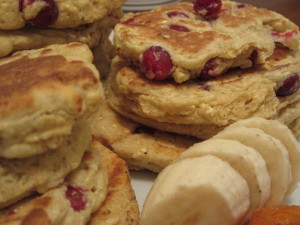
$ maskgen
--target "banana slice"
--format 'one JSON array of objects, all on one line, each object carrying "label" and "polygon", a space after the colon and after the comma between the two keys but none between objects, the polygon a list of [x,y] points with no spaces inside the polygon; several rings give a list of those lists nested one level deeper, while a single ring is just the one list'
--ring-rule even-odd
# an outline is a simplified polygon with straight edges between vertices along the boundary
[{"label": "banana slice", "polygon": [[252,128],[256,128],[260,129],[271,136],[280,140],[286,148],[288,150],[292,176],[292,181],[286,195],[286,197],[293,192],[297,184],[300,180],[300,150],[299,145],[296,139],[290,129],[285,125],[277,121],[273,120],[267,120],[262,118],[256,117],[248,119],[239,121],[229,126],[230,127],[242,126]]},{"label": "banana slice", "polygon": [[145,201],[142,211],[140,221],[140,225],[180,225],[184,224],[195,225],[226,225],[239,224],[240,219],[249,208],[249,189],[245,180],[226,162],[214,156],[207,155],[202,157],[194,158],[188,158],[174,163],[165,168],[158,176]]},{"label": "banana slice", "polygon": [[[180,159],[184,158],[199,157],[206,155],[213,155],[223,160],[228,162],[234,169],[240,173],[243,178],[247,181],[250,191],[250,206],[248,211],[245,215],[242,221],[244,223],[250,219],[254,212],[258,210],[264,206],[270,195],[270,178],[267,170],[265,161],[259,153],[254,149],[244,145],[237,141],[230,140],[216,139],[211,139],[206,141],[195,144],[186,151],[182,153]],[[211,168],[215,167],[212,163]]]},{"label": "banana slice", "polygon": [[214,138],[219,138],[224,139],[235,140],[258,151],[262,156],[264,158],[271,181],[271,190],[270,197],[265,205],[268,206],[272,206],[280,204],[284,198],[292,180],[291,169],[288,152],[284,145],[277,139],[265,133],[261,130],[256,128],[238,127],[234,127],[228,128],[213,137]]}]

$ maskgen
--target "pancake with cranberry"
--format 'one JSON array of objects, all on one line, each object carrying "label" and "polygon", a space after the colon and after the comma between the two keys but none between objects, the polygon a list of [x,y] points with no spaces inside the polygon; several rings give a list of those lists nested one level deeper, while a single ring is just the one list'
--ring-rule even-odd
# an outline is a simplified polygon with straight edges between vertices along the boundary
[{"label": "pancake with cranberry", "polygon": [[279,104],[279,100],[275,93],[276,83],[266,77],[265,73],[274,73],[274,71],[262,70],[234,70],[216,79],[205,81],[194,80],[179,84],[169,81],[161,82],[150,80],[142,76],[140,71],[134,67],[129,65],[123,60],[118,57],[113,60],[112,69],[107,84],[107,96],[109,104],[119,113],[137,122],[156,129],[182,134],[191,135],[201,139],[207,139],[221,130],[226,126],[236,121],[255,116],[266,118],[271,118],[276,115]]},{"label": "pancake with cranberry", "polygon": [[84,119],[97,110],[99,103],[103,98],[103,90],[102,85],[99,81],[99,74],[92,62],[93,56],[88,46],[77,43],[72,43],[65,45],[53,45],[37,50],[31,50],[19,52],[9,57],[0,59],[0,156],[7,158],[22,158],[31,156],[58,148],[70,134],[75,123],[80,119]]},{"label": "pancake with cranberry", "polygon": [[[293,50],[298,50],[299,44],[299,27],[282,16],[269,10],[230,1],[212,1],[213,7],[217,7],[212,12],[196,0],[194,5],[190,3],[181,3],[158,7],[150,11],[127,14],[115,28],[114,42],[121,56],[131,61],[143,70],[142,75],[151,80],[165,80],[171,78],[180,83],[198,77],[206,79],[222,75],[230,68],[249,68],[257,64],[262,64],[271,56],[276,45],[283,45]],[[208,15],[203,15],[202,11],[206,11]]]},{"label": "pancake with cranberry", "polygon": [[77,42],[87,44],[90,48],[94,48],[102,44],[102,40],[107,39],[115,24],[119,21],[118,18],[120,18],[122,14],[121,9],[117,9],[111,13],[111,15],[105,17],[90,24],[82,25],[74,28],[56,29],[27,26],[21,29],[8,31],[0,30],[0,57],[3,57],[14,52],[24,50],[41,48],[47,45],[54,44],[66,44],[72,42]]},{"label": "pancake with cranberry", "polygon": [[161,131],[150,128],[136,123],[131,120],[124,117],[113,110],[105,101],[100,107],[98,111],[93,114],[88,120],[91,126],[93,135],[94,137],[108,147],[119,156],[124,159],[131,169],[147,169],[155,172],[159,172],[168,165],[190,146],[197,142],[197,139],[193,138]]},{"label": "pancake with cranberry", "polygon": [[93,215],[88,225],[113,225],[117,224],[128,225],[137,225],[139,218],[139,210],[138,206],[134,192],[132,188],[128,167],[124,160],[108,149],[99,143],[96,144],[96,145],[100,152],[102,164],[108,175],[108,192],[106,198],[104,202],[101,206]]},{"label": "pancake with cranberry", "polygon": [[64,140],[63,144],[53,151],[49,151],[45,153],[34,156],[21,159],[8,159],[0,158],[0,180],[1,184],[0,193],[1,191],[0,200],[0,208],[10,205],[36,192],[40,193],[44,193],[50,189],[62,184],[68,174],[77,168],[80,164],[85,151],[89,149],[91,141],[91,132],[90,127],[86,121],[83,120],[76,123],[72,131],[72,134]]},{"label": "pancake with cranberry", "polygon": [[125,162],[115,154],[106,148],[98,142],[94,140],[89,150],[85,153],[80,166],[67,177],[64,183],[48,191],[42,195],[32,196],[11,206],[0,211],[0,224],[6,225],[11,224],[53,224],[71,225],[75,224],[80,225],[95,225],[111,225],[115,224],[134,225],[138,224],[139,212],[138,205],[132,187],[127,166]]},{"label": "pancake with cranberry", "polygon": [[110,14],[114,10],[122,6],[123,0],[82,0],[78,1],[68,0],[2,0],[0,4],[0,30],[16,30],[28,25],[39,27],[66,28],[73,28],[85,24],[89,24],[101,19]]},{"label": "pancake with cranberry", "polygon": [[291,52],[286,48],[275,48],[274,53],[262,67],[270,71],[275,71],[272,73],[266,73],[267,77],[272,81],[276,82],[276,94],[280,102],[277,115],[273,118],[282,122],[288,126],[297,136],[300,134],[300,85],[300,51],[296,53]]},{"label": "pancake with cranberry", "polygon": [[53,188],[41,195],[33,196],[29,199],[25,199],[17,204],[1,210],[0,223],[4,225],[13,224],[49,224],[54,225],[58,224],[71,225],[75,224],[80,225],[86,225],[92,214],[94,212],[102,205],[107,195],[108,181],[106,170],[103,168],[101,158],[98,147],[93,145],[84,155],[80,165],[76,170],[69,174],[64,183]]}]

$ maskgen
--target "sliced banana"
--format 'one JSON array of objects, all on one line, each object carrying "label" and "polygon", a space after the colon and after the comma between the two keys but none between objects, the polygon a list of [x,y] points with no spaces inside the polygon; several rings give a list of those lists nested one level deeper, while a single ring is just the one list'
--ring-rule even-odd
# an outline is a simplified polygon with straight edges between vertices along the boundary
[{"label": "sliced banana", "polygon": [[247,184],[243,177],[237,172],[226,162],[214,156],[208,155],[201,157],[183,159],[168,166],[159,174],[145,201],[142,211],[140,221],[140,225],[181,225],[185,224],[194,225],[224,225],[241,224],[239,221],[249,207],[249,189]]},{"label": "sliced banana", "polygon": [[[254,149],[244,145],[237,141],[221,139],[211,139],[206,141],[195,144],[186,151],[182,153],[180,159],[187,158],[196,157],[200,157],[204,155],[213,155],[223,160],[228,162],[234,169],[240,173],[243,178],[247,181],[250,191],[250,206],[248,211],[245,215],[242,221],[244,223],[250,219],[254,212],[258,210],[264,206],[270,195],[270,178],[267,170],[265,161],[259,153]],[[213,163],[210,168],[210,169],[214,167]]]},{"label": "sliced banana", "polygon": [[256,128],[260,129],[266,133],[277,139],[281,141],[288,151],[290,164],[291,165],[292,181],[286,195],[286,198],[295,189],[297,184],[300,180],[300,150],[299,145],[296,139],[290,129],[285,125],[277,121],[273,120],[267,120],[262,118],[256,117],[248,119],[239,121],[229,126],[230,128],[238,126],[242,126],[252,128]]},{"label": "sliced banana", "polygon": [[245,145],[251,147],[256,150],[261,154],[264,159],[266,163],[267,169],[271,179],[271,190],[270,197],[265,205],[268,206],[272,206],[280,204],[284,198],[286,194],[292,180],[291,169],[288,152],[284,145],[277,139],[267,134],[260,129],[255,128],[239,127],[234,127],[228,128],[213,137],[214,138],[218,138],[232,140],[236,140]]}]

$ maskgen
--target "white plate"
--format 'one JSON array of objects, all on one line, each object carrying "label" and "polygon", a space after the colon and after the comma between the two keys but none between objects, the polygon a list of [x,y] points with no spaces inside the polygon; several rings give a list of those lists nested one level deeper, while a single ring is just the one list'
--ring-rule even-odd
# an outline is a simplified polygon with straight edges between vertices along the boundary
[{"label": "white plate", "polygon": [[[135,192],[139,207],[141,212],[142,206],[148,193],[151,188],[154,181],[157,175],[158,174],[148,171],[131,171],[131,177],[133,188]],[[297,187],[293,193],[284,201],[284,204],[293,205],[300,205],[300,182]],[[298,140],[298,141],[300,145],[300,141]]]}]

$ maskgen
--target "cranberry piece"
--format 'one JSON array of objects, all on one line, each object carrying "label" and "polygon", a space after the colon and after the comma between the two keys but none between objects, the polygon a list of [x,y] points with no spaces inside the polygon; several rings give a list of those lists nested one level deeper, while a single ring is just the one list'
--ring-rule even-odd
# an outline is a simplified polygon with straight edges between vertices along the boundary
[{"label": "cranberry piece", "polygon": [[29,6],[34,3],[35,0],[19,0],[19,8],[20,12],[27,6]]},{"label": "cranberry piece", "polygon": [[138,25],[137,21],[136,23],[135,21],[135,17],[133,17],[121,23],[128,25]]},{"label": "cranberry piece", "polygon": [[248,5],[244,4],[239,4],[235,7],[238,9],[241,9],[246,7]]},{"label": "cranberry piece", "polygon": [[183,32],[189,32],[190,31],[187,27],[179,25],[174,24],[171,24],[170,26],[169,24],[169,28],[176,31]]},{"label": "cranberry piece", "polygon": [[201,72],[201,76],[202,75],[206,77],[209,77],[213,70],[214,71],[217,67],[217,62],[216,64],[215,59],[210,59],[205,65]]},{"label": "cranberry piece", "polygon": [[5,213],[5,216],[11,216],[16,214],[17,213],[17,209],[13,209],[8,211]]},{"label": "cranberry piece", "polygon": [[65,194],[66,197],[70,202],[73,209],[78,212],[85,209],[86,205],[86,199],[83,192],[84,192],[81,188],[68,185],[67,188],[67,190]]},{"label": "cranberry piece", "polygon": [[210,86],[203,84],[202,84],[198,87],[201,87],[199,88],[205,91],[210,91]]},{"label": "cranberry piece", "polygon": [[168,17],[171,18],[176,17],[189,18],[189,16],[182,12],[178,11],[171,11],[167,13]]},{"label": "cranberry piece", "polygon": [[259,51],[256,50],[252,51],[252,52],[250,56],[250,59],[252,63],[252,67],[253,66],[256,64],[258,57],[258,52]]},{"label": "cranberry piece", "polygon": [[216,77],[222,74],[227,71],[230,67],[231,65],[231,61],[227,59],[223,58],[215,57],[217,58],[213,58],[206,62],[206,63],[200,74],[202,78],[209,79],[213,77]]},{"label": "cranberry piece", "polygon": [[171,58],[168,52],[163,49],[162,47],[158,46],[152,46],[143,53],[141,61],[141,65],[143,69],[145,72],[147,78],[157,80],[164,80],[170,76],[173,65]]},{"label": "cranberry piece", "polygon": [[287,96],[292,94],[298,90],[300,86],[300,81],[299,76],[298,74],[294,74],[288,77],[284,80],[283,81],[281,85],[277,88],[276,93],[277,96],[282,97]]},{"label": "cranberry piece", "polygon": [[[57,20],[58,16],[58,9],[57,5],[54,0],[39,0],[44,2],[48,5],[42,9],[36,16],[36,17],[29,20],[28,21],[29,24],[34,26],[45,27],[46,27],[52,24]],[[19,2],[19,6],[21,11],[24,11],[25,8],[35,3],[37,1],[35,0],[20,0]]]},{"label": "cranberry piece", "polygon": [[194,5],[193,7],[195,11],[207,20],[212,20],[217,19],[218,16],[221,11],[222,5],[222,1],[220,0],[194,0]]},{"label": "cranberry piece", "polygon": [[293,31],[287,31],[289,32],[282,33],[275,31],[272,32],[272,36],[276,38],[281,38],[288,39],[292,37],[297,34],[297,31],[295,30],[291,30]]}]

